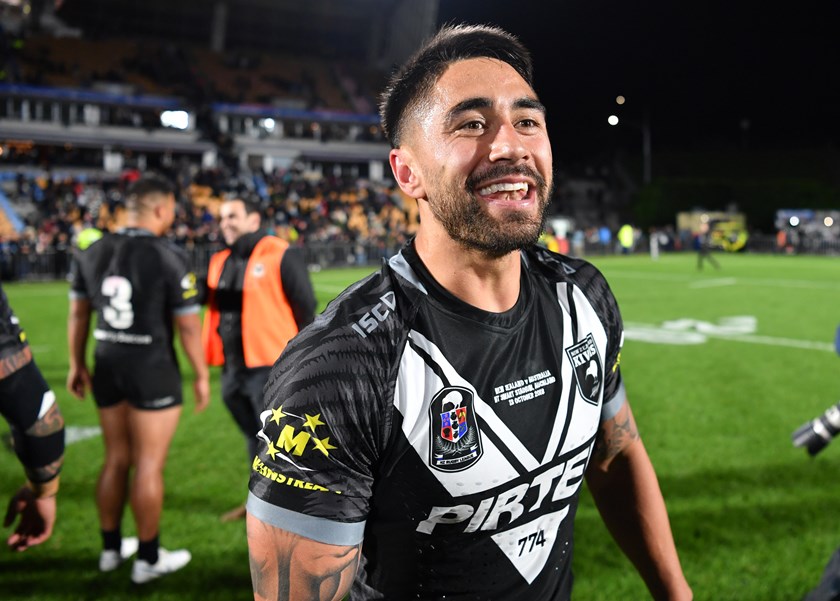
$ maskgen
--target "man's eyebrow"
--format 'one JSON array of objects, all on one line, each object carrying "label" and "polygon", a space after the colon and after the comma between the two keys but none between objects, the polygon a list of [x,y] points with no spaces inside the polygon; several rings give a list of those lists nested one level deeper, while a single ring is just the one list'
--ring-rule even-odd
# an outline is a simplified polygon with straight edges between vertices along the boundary
[{"label": "man's eyebrow", "polygon": [[531,109],[536,110],[544,114],[546,113],[546,107],[538,100],[535,98],[526,97],[518,99],[514,103],[514,108]]},{"label": "man's eyebrow", "polygon": [[[490,108],[493,106],[493,102],[490,98],[484,97],[476,97],[464,100],[458,103],[447,112],[446,119],[447,123],[453,121],[462,113],[477,109]],[[523,97],[514,101],[513,107],[519,109],[529,109],[536,110],[544,114],[546,113],[546,108],[537,98]]]},{"label": "man's eyebrow", "polygon": [[492,107],[493,103],[491,99],[486,97],[477,97],[464,100],[458,103],[447,112],[446,121],[450,122],[456,119],[461,114],[473,110]]}]

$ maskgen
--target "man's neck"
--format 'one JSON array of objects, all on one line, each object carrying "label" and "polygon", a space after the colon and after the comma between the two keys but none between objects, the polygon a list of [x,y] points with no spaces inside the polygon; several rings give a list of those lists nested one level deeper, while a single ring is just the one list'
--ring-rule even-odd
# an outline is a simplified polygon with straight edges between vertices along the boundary
[{"label": "man's neck", "polygon": [[253,232],[249,232],[242,235],[231,245],[231,251],[245,258],[249,257],[253,251],[256,245],[264,236],[263,232],[259,230]]},{"label": "man's neck", "polygon": [[521,267],[521,259],[518,250],[499,258],[489,257],[480,251],[466,248],[443,232],[427,229],[420,232],[414,242],[417,253],[430,273],[443,288],[464,302],[488,312],[500,313],[511,309],[519,299]]},{"label": "man's neck", "polygon": [[163,233],[159,224],[153,219],[145,217],[141,215],[135,215],[129,214],[126,219],[125,226],[127,228],[136,228],[148,230],[156,236],[162,235]]}]

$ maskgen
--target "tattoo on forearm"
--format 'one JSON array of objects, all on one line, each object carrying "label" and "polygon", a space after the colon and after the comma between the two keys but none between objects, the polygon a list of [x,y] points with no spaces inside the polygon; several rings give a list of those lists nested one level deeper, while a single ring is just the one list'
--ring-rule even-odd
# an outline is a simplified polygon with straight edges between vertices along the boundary
[{"label": "tattoo on forearm", "polygon": [[63,463],[63,457],[62,457],[44,466],[33,468],[28,468],[25,470],[28,478],[32,482],[47,482],[59,474]]},{"label": "tattoo on forearm", "polygon": [[57,404],[58,403],[54,403],[44,416],[33,424],[26,432],[29,436],[41,437],[49,435],[59,431],[64,427],[64,420]]},{"label": "tattoo on forearm", "polygon": [[267,597],[268,592],[267,592],[264,581],[264,575],[266,568],[267,561],[257,559],[249,550],[249,562],[252,579],[252,584],[255,595],[263,598]]},{"label": "tattoo on forearm", "polygon": [[595,443],[594,454],[595,460],[602,462],[608,461],[615,457],[626,445],[639,437],[638,431],[631,415],[628,414],[626,418],[622,422],[616,419],[610,420],[601,425],[601,429]]},{"label": "tattoo on forearm", "polygon": [[27,364],[32,361],[31,349],[27,346],[18,351],[0,359],[0,379],[5,378],[14,373]]},{"label": "tattoo on forearm", "polygon": [[291,598],[320,599],[334,599],[342,586],[342,581],[352,580],[358,568],[362,544],[352,547],[312,546],[313,542],[288,532],[279,531],[264,524],[260,524],[253,527],[263,528],[267,536],[262,540],[271,540],[269,556],[255,556],[251,546],[249,553],[249,560],[255,598],[285,601]]},{"label": "tattoo on forearm", "polygon": [[357,546],[347,548],[343,551],[332,556],[334,564],[332,569],[327,572],[316,574],[308,574],[313,593],[317,591],[321,593],[322,598],[334,599],[340,588],[342,577],[350,567],[350,578],[355,575],[361,551],[361,543]]}]

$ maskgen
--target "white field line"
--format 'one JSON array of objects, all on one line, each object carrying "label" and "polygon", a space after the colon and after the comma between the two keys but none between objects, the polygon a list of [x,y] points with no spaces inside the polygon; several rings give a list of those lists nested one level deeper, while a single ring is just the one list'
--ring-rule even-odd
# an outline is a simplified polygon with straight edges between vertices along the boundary
[{"label": "white field line", "polygon": [[625,339],[657,344],[680,345],[693,345],[705,343],[709,338],[713,338],[737,342],[822,351],[834,353],[835,348],[833,343],[817,341],[802,340],[751,334],[732,334],[701,332],[690,330],[672,330],[651,324],[625,322]]},{"label": "white field line", "polygon": [[691,283],[689,286],[691,288],[705,288],[729,286],[735,285],[737,282],[736,278],[719,278],[721,279],[707,280],[703,280]]},{"label": "white field line", "polygon": [[777,337],[753,335],[710,335],[710,337],[733,340],[733,341],[767,345],[772,346],[779,346],[797,348],[809,350],[816,350],[828,352],[835,352],[834,344],[823,342],[802,340],[790,339]]},{"label": "white field line", "polygon": [[[752,278],[738,277],[737,285],[763,286],[779,288],[823,289],[840,291],[840,281],[824,280],[825,281],[758,278]],[[709,280],[700,280],[695,276],[679,274],[667,274],[614,270],[604,271],[608,281],[616,279],[635,279],[656,281],[698,283],[704,281],[717,281],[721,279]]]},{"label": "white field line", "polygon": [[65,445],[69,445],[81,441],[99,436],[101,433],[101,428],[98,426],[67,426],[65,429]]}]

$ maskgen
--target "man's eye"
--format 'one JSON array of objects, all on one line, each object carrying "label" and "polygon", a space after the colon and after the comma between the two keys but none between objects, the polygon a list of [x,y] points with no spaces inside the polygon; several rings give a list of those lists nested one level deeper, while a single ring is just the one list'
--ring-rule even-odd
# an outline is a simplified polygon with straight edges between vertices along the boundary
[{"label": "man's eye", "polygon": [[469,121],[462,126],[463,129],[474,130],[480,130],[484,128],[484,124],[480,121]]}]

